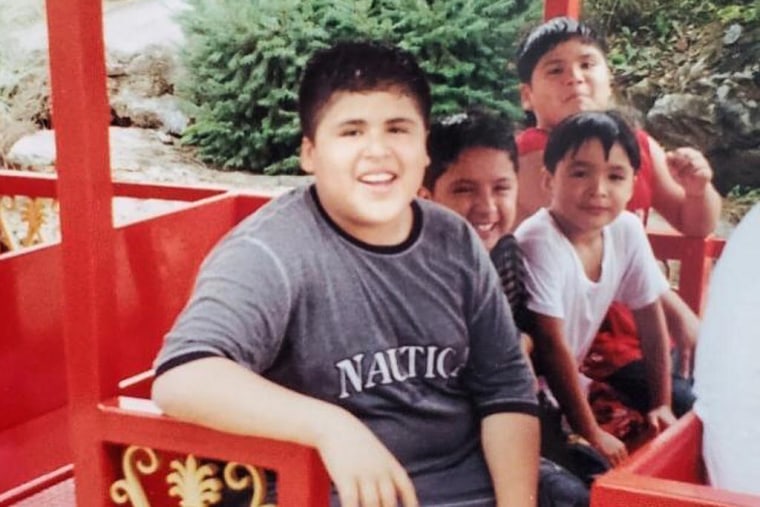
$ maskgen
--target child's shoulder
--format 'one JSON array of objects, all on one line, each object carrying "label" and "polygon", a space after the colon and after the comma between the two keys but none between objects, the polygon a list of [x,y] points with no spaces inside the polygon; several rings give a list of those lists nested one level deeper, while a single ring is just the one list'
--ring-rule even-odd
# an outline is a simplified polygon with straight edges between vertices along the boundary
[{"label": "child's shoulder", "polygon": [[467,231],[467,223],[465,219],[452,210],[440,204],[428,199],[417,198],[415,201],[421,209],[424,226],[430,230],[447,234],[459,236]]},{"label": "child's shoulder", "polygon": [[446,207],[427,199],[416,199],[421,211],[423,232],[421,236],[424,249],[432,248],[439,253],[443,251],[467,251],[469,256],[476,255],[477,250],[482,248],[482,243],[474,229],[463,217]]},{"label": "child's shoulder", "polygon": [[609,224],[608,228],[614,231],[630,234],[631,233],[637,233],[644,231],[644,225],[640,218],[634,213],[627,210],[623,210],[618,217]]},{"label": "child's shoulder", "polygon": [[550,213],[546,208],[541,208],[533,214],[524,220],[523,220],[514,232],[515,237],[519,243],[530,240],[535,239],[547,238],[547,230],[549,236],[554,235],[557,231]]},{"label": "child's shoulder", "polygon": [[273,199],[244,219],[232,230],[229,236],[230,239],[256,237],[258,240],[268,242],[272,241],[292,244],[302,239],[307,240],[316,232],[314,216],[314,203],[310,196],[311,191],[309,186],[295,188]]},{"label": "child's shoulder", "polygon": [[513,234],[525,258],[531,261],[541,258],[558,258],[569,250],[570,244],[556,225],[550,213],[546,208],[542,208],[520,224]]}]

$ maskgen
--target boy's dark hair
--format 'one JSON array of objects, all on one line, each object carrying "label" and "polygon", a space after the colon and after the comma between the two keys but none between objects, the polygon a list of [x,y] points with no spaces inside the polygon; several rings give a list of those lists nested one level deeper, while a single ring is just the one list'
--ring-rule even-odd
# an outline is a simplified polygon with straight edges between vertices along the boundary
[{"label": "boy's dark hair", "polygon": [[411,97],[417,105],[427,128],[431,107],[431,93],[427,78],[412,54],[394,46],[374,41],[343,41],[315,53],[307,63],[301,80],[299,92],[299,116],[303,136],[313,139],[324,108],[336,92],[361,92],[396,89]]},{"label": "boy's dark hair", "polygon": [[532,74],[541,57],[558,45],[571,39],[579,39],[584,43],[597,47],[603,54],[607,53],[606,41],[587,24],[568,17],[557,17],[543,23],[532,30],[528,34],[520,43],[517,54],[517,69],[519,78],[522,83],[530,83]]},{"label": "boy's dark hair", "polygon": [[425,188],[432,192],[435,183],[466,149],[478,147],[495,149],[506,152],[509,156],[516,172],[518,168],[517,148],[515,142],[513,125],[509,120],[484,111],[470,111],[439,119],[431,125],[427,144],[429,157],[431,161],[426,170],[423,183]]},{"label": "boy's dark hair", "polygon": [[635,172],[639,171],[640,163],[640,152],[638,143],[635,133],[623,115],[614,110],[605,112],[583,112],[572,115],[566,118],[555,127],[550,134],[544,153],[544,165],[549,172],[554,174],[558,163],[571,151],[574,155],[585,142],[591,139],[597,139],[602,143],[606,158],[614,144],[619,143],[624,150]]}]

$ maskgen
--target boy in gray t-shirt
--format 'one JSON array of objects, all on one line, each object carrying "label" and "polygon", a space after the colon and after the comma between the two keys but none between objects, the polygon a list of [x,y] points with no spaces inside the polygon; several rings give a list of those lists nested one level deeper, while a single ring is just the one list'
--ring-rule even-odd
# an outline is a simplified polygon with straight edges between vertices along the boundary
[{"label": "boy in gray t-shirt", "polygon": [[342,43],[311,57],[300,86],[299,105],[303,136],[301,166],[315,176],[315,184],[278,198],[244,221],[215,248],[202,267],[191,299],[168,335],[156,361],[155,402],[170,415],[226,431],[287,440],[316,447],[337,490],[333,500],[344,506],[453,506],[534,505],[538,454],[538,429],[532,376],[520,351],[518,336],[489,257],[472,231],[460,218],[436,205],[414,199],[428,159],[424,146],[431,100],[425,76],[409,53],[373,43]]}]

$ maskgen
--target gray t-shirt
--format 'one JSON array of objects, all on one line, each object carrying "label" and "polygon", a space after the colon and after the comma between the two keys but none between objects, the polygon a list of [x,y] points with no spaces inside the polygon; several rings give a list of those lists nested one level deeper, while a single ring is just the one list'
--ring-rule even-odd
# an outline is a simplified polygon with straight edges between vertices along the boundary
[{"label": "gray t-shirt", "polygon": [[297,189],[267,204],[230,232],[203,262],[192,297],[167,336],[155,364],[159,374],[183,362],[210,355],[225,356],[288,388],[344,407],[365,422],[408,470],[423,505],[492,506],[492,489],[479,440],[480,418],[496,412],[536,413],[533,379],[519,346],[518,336],[494,268],[474,231],[460,217],[428,201],[414,200],[414,228],[408,239],[399,245],[384,247],[370,246],[346,234],[324,213],[313,186]]}]

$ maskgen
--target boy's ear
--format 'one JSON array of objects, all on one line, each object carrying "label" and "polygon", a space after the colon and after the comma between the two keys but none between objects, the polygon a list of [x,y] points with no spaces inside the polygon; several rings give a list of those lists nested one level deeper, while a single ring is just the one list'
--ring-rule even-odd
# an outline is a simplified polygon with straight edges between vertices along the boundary
[{"label": "boy's ear", "polygon": [[531,111],[533,110],[531,101],[532,97],[532,91],[529,83],[521,83],[519,88],[521,103],[521,105],[524,111]]},{"label": "boy's ear", "polygon": [[314,174],[314,143],[307,137],[303,135],[301,142],[300,153],[299,155],[300,165],[303,171],[310,174]]},{"label": "boy's ear", "polygon": [[432,193],[426,187],[422,186],[420,186],[419,190],[418,188],[417,196],[424,199],[432,200]]},{"label": "boy's ear", "polygon": [[545,192],[549,193],[553,192],[553,176],[543,165],[541,168],[541,184],[542,188]]}]

